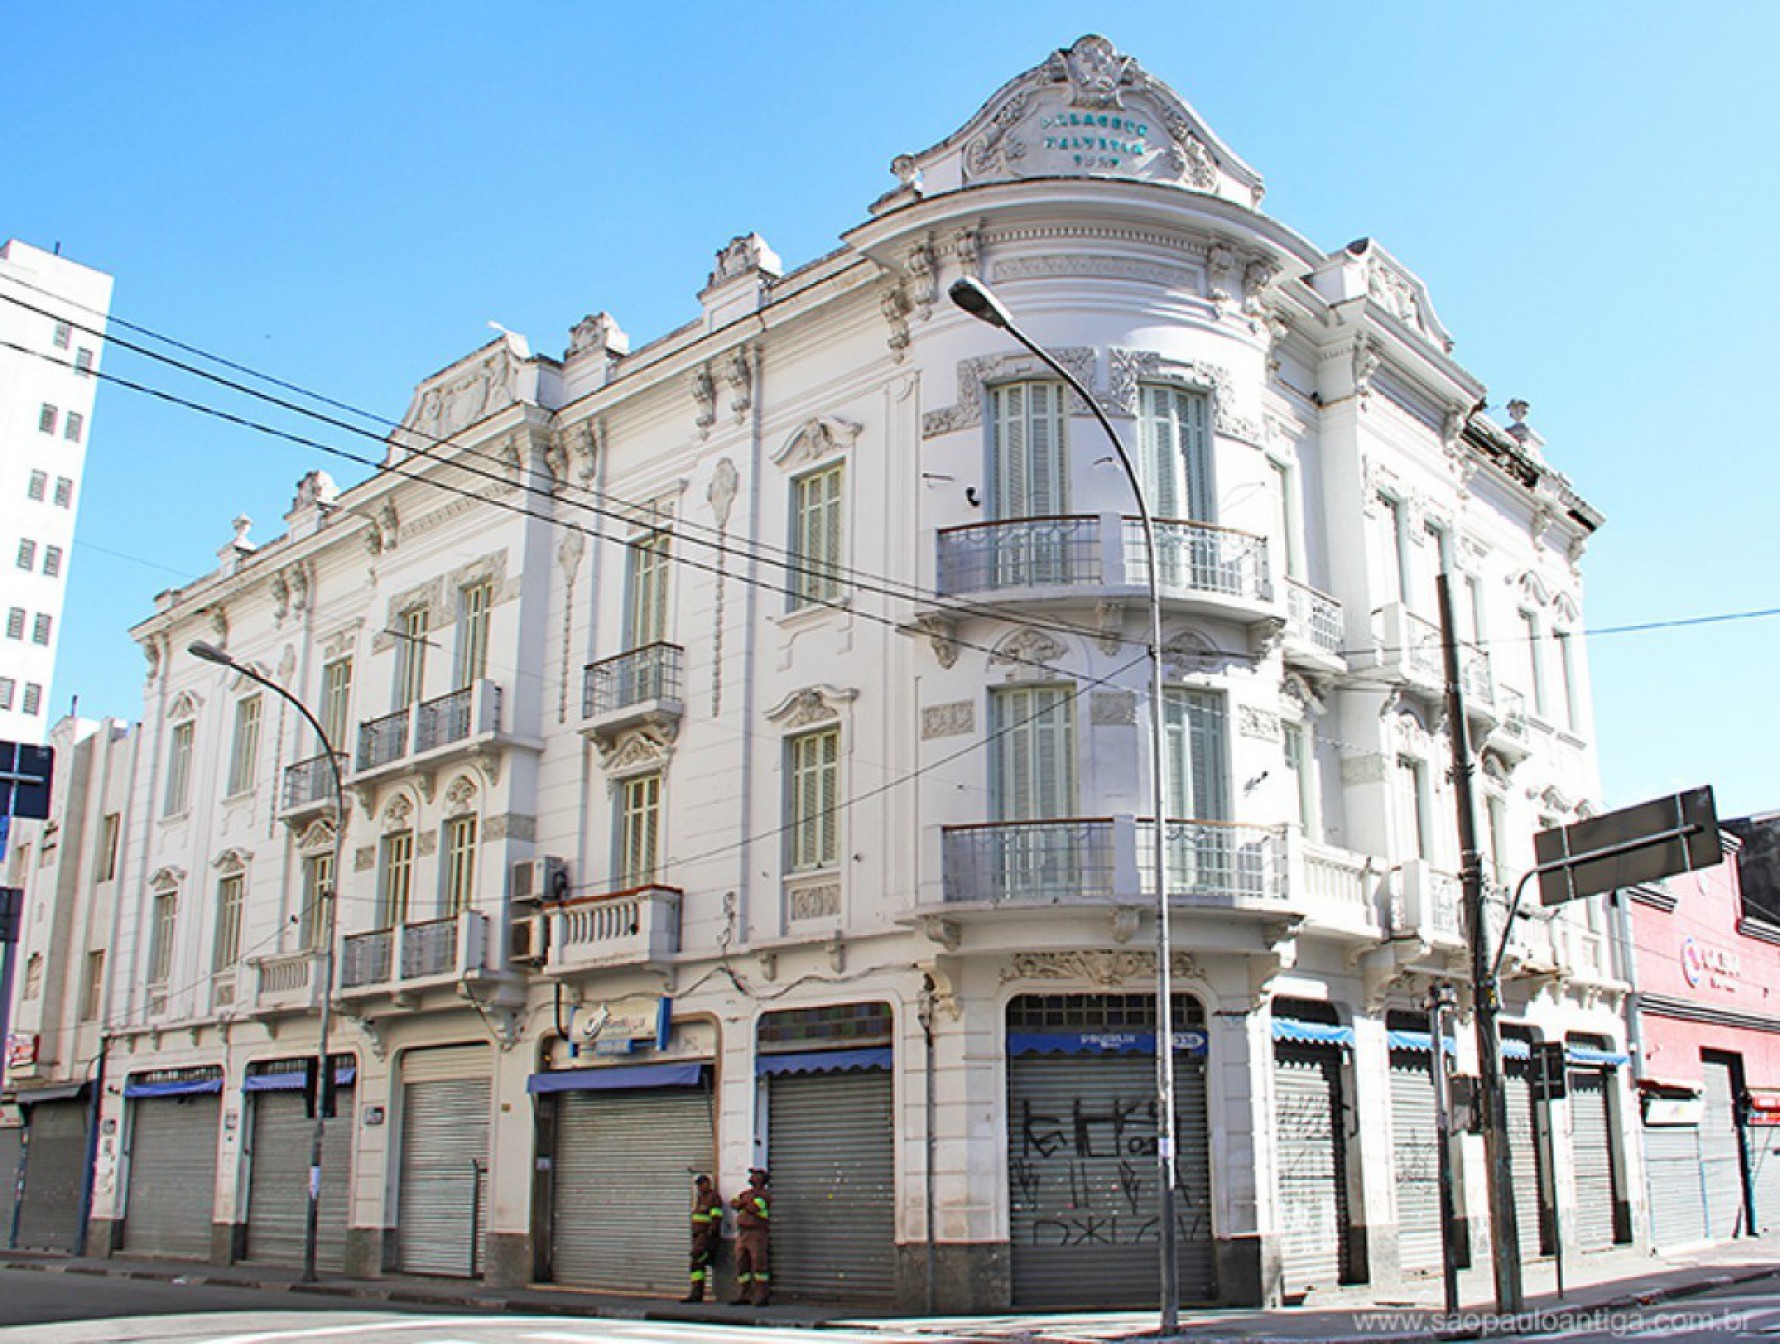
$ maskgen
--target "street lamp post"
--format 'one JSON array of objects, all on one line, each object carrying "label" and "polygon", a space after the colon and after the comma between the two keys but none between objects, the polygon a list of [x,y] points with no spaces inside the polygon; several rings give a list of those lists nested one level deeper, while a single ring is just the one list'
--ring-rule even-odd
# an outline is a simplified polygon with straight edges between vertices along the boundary
[{"label": "street lamp post", "polygon": [[325,1135],[325,1098],[333,1093],[329,1047],[334,986],[335,895],[341,870],[345,816],[345,793],[338,758],[326,732],[309,708],[285,687],[269,679],[212,644],[200,641],[189,644],[188,653],[201,660],[228,668],[273,692],[294,707],[317,735],[332,775],[335,809],[333,844],[328,880],[316,894],[320,905],[321,989],[318,1050],[319,1056],[307,1193],[302,1282],[316,1281],[321,1173]]},{"label": "street lamp post", "polygon": [[1125,446],[1102,408],[1081,380],[1019,328],[998,298],[982,283],[968,275],[950,285],[949,298],[967,314],[1004,331],[1036,357],[1079,396],[1106,435],[1125,474],[1136,504],[1144,544],[1148,617],[1151,804],[1153,808],[1153,864],[1156,910],[1156,1019],[1157,1147],[1160,1241],[1160,1329],[1165,1336],[1177,1330],[1179,1293],[1175,1219],[1174,1122],[1174,1078],[1171,944],[1166,861],[1167,802],[1161,609],[1154,524],[1138,474]]}]

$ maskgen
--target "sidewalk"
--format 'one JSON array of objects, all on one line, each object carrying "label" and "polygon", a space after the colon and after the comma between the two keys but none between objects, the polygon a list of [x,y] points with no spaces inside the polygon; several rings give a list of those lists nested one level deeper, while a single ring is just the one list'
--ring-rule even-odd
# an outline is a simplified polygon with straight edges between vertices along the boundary
[{"label": "sidewalk", "polygon": [[[1780,1276],[1780,1244],[1771,1239],[1740,1241],[1655,1257],[1624,1250],[1592,1255],[1566,1265],[1566,1293],[1557,1297],[1554,1265],[1542,1261],[1526,1268],[1526,1311],[1513,1327],[1485,1319],[1493,1310],[1493,1285],[1487,1264],[1461,1275],[1463,1311],[1456,1320],[1445,1316],[1438,1278],[1397,1297],[1376,1297],[1368,1287],[1317,1295],[1303,1305],[1267,1311],[1182,1309],[1178,1338],[1194,1341],[1300,1341],[1473,1339],[1608,1322],[1612,1313],[1686,1298],[1722,1286]],[[816,1329],[836,1327],[998,1342],[1029,1340],[1055,1344],[1154,1337],[1159,1323],[1155,1311],[893,1318],[860,1313],[842,1306],[790,1303],[758,1309],[711,1303],[693,1304],[553,1287],[492,1288],[466,1281],[389,1276],[370,1281],[333,1278],[303,1285],[297,1271],[258,1265],[218,1266],[125,1258],[79,1258],[21,1251],[0,1253],[0,1268],[259,1289],[395,1307],[725,1325],[741,1328],[753,1325]]]}]

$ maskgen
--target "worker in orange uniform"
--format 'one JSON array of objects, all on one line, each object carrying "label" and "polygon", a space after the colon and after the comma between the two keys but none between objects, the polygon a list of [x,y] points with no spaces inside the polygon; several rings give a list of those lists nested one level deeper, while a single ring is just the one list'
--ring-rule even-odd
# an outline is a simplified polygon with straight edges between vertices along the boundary
[{"label": "worker in orange uniform", "polygon": [[737,1252],[736,1256],[737,1296],[732,1299],[732,1306],[751,1302],[757,1306],[767,1305],[770,1298],[769,1250],[770,1218],[769,1174],[765,1169],[754,1168],[749,1171],[749,1186],[730,1203],[737,1212]]},{"label": "worker in orange uniform", "polygon": [[681,1302],[694,1303],[704,1300],[707,1284],[712,1273],[711,1265],[721,1237],[722,1215],[720,1197],[710,1177],[701,1173],[695,1177],[691,1216],[690,1267],[690,1291]]}]

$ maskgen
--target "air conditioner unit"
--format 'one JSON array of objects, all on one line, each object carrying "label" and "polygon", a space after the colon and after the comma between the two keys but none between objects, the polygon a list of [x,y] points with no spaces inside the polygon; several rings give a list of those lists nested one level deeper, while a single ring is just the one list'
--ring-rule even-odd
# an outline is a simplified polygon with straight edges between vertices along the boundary
[{"label": "air conditioner unit", "polygon": [[540,913],[514,917],[509,932],[508,960],[511,964],[538,967],[546,963],[548,948],[548,917]]},{"label": "air conditioner unit", "polygon": [[569,883],[565,861],[556,857],[547,856],[517,861],[512,864],[510,872],[509,899],[516,904],[538,904],[561,901],[568,895]]}]

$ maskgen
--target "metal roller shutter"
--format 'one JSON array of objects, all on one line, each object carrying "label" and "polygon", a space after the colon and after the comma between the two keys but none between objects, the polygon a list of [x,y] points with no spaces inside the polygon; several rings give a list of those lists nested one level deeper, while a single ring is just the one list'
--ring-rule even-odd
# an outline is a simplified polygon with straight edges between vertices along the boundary
[{"label": "metal roller shutter", "polygon": [[551,1263],[555,1282],[679,1297],[688,1287],[688,1218],[693,1174],[712,1171],[714,1142],[710,1095],[703,1087],[558,1093],[552,1194]]},{"label": "metal roller shutter", "polygon": [[1295,1293],[1314,1287],[1334,1287],[1344,1278],[1348,1228],[1347,1165],[1341,1101],[1341,1054],[1338,1048],[1285,1041],[1275,1041],[1275,1115],[1282,1264],[1285,1291]]},{"label": "metal roller shutter", "polygon": [[451,1048],[412,1052],[403,1059],[403,1110],[399,1205],[399,1261],[402,1272],[476,1278],[484,1266],[491,1098],[490,1061],[486,1048]]},{"label": "metal roller shutter", "polygon": [[17,1247],[72,1251],[78,1235],[88,1153],[87,1139],[89,1107],[84,1099],[36,1104],[29,1108],[29,1135],[23,1199],[19,1212]]},{"label": "metal roller shutter", "polygon": [[174,1097],[136,1098],[131,1101],[130,1152],[124,1243],[127,1252],[176,1259],[207,1260],[210,1256],[221,1096],[217,1093]]},{"label": "metal roller shutter", "polygon": [[1395,1049],[1390,1053],[1390,1085],[1392,1116],[1392,1149],[1396,1198],[1399,1265],[1404,1274],[1440,1272],[1443,1266],[1439,1190],[1439,1147],[1431,1054]]},{"label": "metal roller shutter", "polygon": [[885,1301],[894,1296],[896,1251],[892,1076],[887,1070],[869,1069],[850,1072],[776,1075],[768,1079],[768,1142],[773,1211],[770,1268],[774,1293],[830,1300]]},{"label": "metal roller shutter", "polygon": [[1610,1249],[1617,1241],[1617,1174],[1612,1139],[1610,1075],[1602,1070],[1571,1070],[1569,1074],[1569,1099],[1571,1112],[1572,1154],[1577,1212],[1577,1241],[1582,1250]]},{"label": "metal roller shutter", "polygon": [[1740,1132],[1736,1122],[1734,1086],[1729,1064],[1708,1059],[1703,1063],[1704,1113],[1700,1130],[1702,1168],[1708,1215],[1708,1238],[1715,1240],[1730,1239],[1744,1232],[1743,1168]]},{"label": "metal roller shutter", "polygon": [[[1156,1064],[1152,1055],[1135,1054],[1025,1055],[1009,1060],[1009,1182],[1014,1304],[1024,1307],[1124,1307],[1153,1305],[1159,1284],[1155,1146]],[[1177,1053],[1175,1111],[1177,1183],[1176,1218],[1182,1299],[1207,1302],[1216,1296],[1204,1060]]]},{"label": "metal roller shutter", "polygon": [[1524,1060],[1506,1060],[1503,1080],[1506,1103],[1509,1157],[1519,1243],[1523,1260],[1531,1260],[1547,1253],[1549,1241],[1545,1226],[1544,1171],[1545,1167],[1531,1082],[1531,1064]]},{"label": "metal roller shutter", "polygon": [[1751,1125],[1746,1131],[1758,1229],[1764,1235],[1780,1232],[1780,1127],[1769,1125]]},{"label": "metal roller shutter", "polygon": [[[300,1267],[304,1261],[310,1160],[315,1122],[305,1114],[305,1095],[297,1089],[251,1093],[251,1114],[246,1259],[261,1263]],[[349,1212],[353,1093],[349,1086],[337,1092],[337,1117],[325,1123],[321,1183],[318,1205],[317,1266],[324,1271],[343,1273]]]},{"label": "metal roller shutter", "polygon": [[1653,1246],[1661,1248],[1697,1243],[1706,1239],[1706,1215],[1697,1125],[1647,1126],[1643,1130]]},{"label": "metal roller shutter", "polygon": [[[15,1204],[19,1166],[23,1151],[23,1128],[14,1126],[0,1127],[0,1217],[5,1217],[5,1224],[10,1234],[12,1210]],[[7,1244],[11,1246],[10,1237]]]}]

